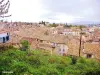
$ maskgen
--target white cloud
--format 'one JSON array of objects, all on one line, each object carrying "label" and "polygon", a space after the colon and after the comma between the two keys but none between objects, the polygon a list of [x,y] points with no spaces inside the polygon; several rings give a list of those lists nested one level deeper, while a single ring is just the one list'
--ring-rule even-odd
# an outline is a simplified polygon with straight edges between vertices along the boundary
[{"label": "white cloud", "polygon": [[[43,20],[51,22],[67,22],[69,23],[74,21],[74,23],[77,19],[77,21],[84,20],[90,20],[97,21],[97,20],[99,21],[100,20],[99,13],[100,12],[99,9],[98,11],[99,7],[98,8],[99,4],[97,0],[92,0],[94,1],[88,0],[82,0],[76,1],[70,0],[10,0],[11,4],[10,9],[10,13],[12,14],[12,18],[11,16],[10,20],[12,19],[14,21],[26,21],[37,22]],[[53,3],[51,2],[53,1]]]},{"label": "white cloud", "polygon": [[[100,0],[44,0],[44,5],[46,8],[47,9],[48,9],[54,12],[55,13],[60,13],[63,15],[60,15],[60,18],[63,18],[61,20],[65,21],[65,20],[69,22],[71,22],[73,19],[75,23],[76,19],[78,21],[93,21],[94,22],[98,20],[100,21],[100,13],[99,15],[100,11],[99,9],[100,5]],[[63,13],[67,14],[65,15],[61,13]]]},{"label": "white cloud", "polygon": [[43,7],[41,3],[41,0],[10,0],[11,4],[9,12],[13,15],[12,16],[10,19],[12,19],[14,21],[32,21],[30,22],[42,20],[41,16],[49,12],[49,11],[43,9]]},{"label": "white cloud", "polygon": [[65,22],[70,23],[72,22],[76,19],[80,19],[85,17],[77,16],[68,15],[64,13],[55,13],[55,15],[50,19],[48,19],[48,21],[55,22],[60,22],[67,23]]}]

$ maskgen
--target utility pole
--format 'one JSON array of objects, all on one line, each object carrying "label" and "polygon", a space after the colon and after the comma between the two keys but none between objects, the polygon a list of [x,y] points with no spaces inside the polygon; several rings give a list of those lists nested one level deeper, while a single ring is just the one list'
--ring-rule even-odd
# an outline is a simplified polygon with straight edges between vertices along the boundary
[{"label": "utility pole", "polygon": [[80,35],[80,39],[79,50],[79,58],[81,55],[80,56],[81,52],[82,40],[82,26],[80,26],[80,31],[81,29]]}]

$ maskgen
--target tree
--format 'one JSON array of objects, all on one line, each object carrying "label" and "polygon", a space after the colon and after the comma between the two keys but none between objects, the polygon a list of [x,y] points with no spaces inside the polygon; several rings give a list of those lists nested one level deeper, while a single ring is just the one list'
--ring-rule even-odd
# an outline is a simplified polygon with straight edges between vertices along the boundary
[{"label": "tree", "polygon": [[69,28],[69,25],[65,24],[64,27],[65,28]]},{"label": "tree", "polygon": [[12,15],[4,15],[7,14],[10,6],[10,1],[8,0],[6,1],[8,2],[5,2],[6,0],[0,0],[0,17],[2,18],[6,17],[10,17]]},{"label": "tree", "polygon": [[70,28],[74,26],[72,25],[71,23],[69,26]]},{"label": "tree", "polygon": [[46,25],[45,21],[41,21],[41,22],[38,23],[41,24]]},{"label": "tree", "polygon": [[44,25],[45,25],[45,21],[41,23],[43,24]]},{"label": "tree", "polygon": [[64,26],[65,28],[69,28],[74,27],[71,23],[70,25],[65,24]]},{"label": "tree", "polygon": [[57,24],[53,23],[53,24],[48,25],[51,27],[57,27]]}]

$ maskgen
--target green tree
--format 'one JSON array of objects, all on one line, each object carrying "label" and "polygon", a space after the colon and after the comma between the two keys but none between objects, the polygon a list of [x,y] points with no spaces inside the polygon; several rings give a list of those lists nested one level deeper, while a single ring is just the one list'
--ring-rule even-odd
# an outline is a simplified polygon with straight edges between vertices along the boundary
[{"label": "green tree", "polygon": [[53,23],[53,24],[48,25],[51,27],[57,27],[57,24]]},{"label": "green tree", "polygon": [[69,28],[69,25],[66,25],[65,23],[64,28]]},{"label": "green tree", "polygon": [[38,23],[41,24],[45,25],[46,24],[45,21],[42,21]]}]

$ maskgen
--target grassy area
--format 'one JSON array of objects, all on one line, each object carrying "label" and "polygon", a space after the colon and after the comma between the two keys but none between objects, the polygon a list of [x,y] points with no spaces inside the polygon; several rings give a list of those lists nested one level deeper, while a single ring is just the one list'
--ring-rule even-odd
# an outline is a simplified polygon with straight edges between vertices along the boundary
[{"label": "grassy area", "polygon": [[[76,58],[74,61],[72,57],[68,57],[60,56],[52,55],[52,56],[47,53],[37,50],[35,50],[31,51],[28,55],[27,52],[28,51],[22,51],[12,47],[8,48],[10,49],[4,51],[0,51],[0,75],[22,75],[26,74],[31,75],[100,75],[100,63],[95,61],[96,60],[90,59],[80,58]],[[9,72],[7,73],[2,73],[5,71]],[[8,73],[10,72],[12,71],[13,73]]]}]

